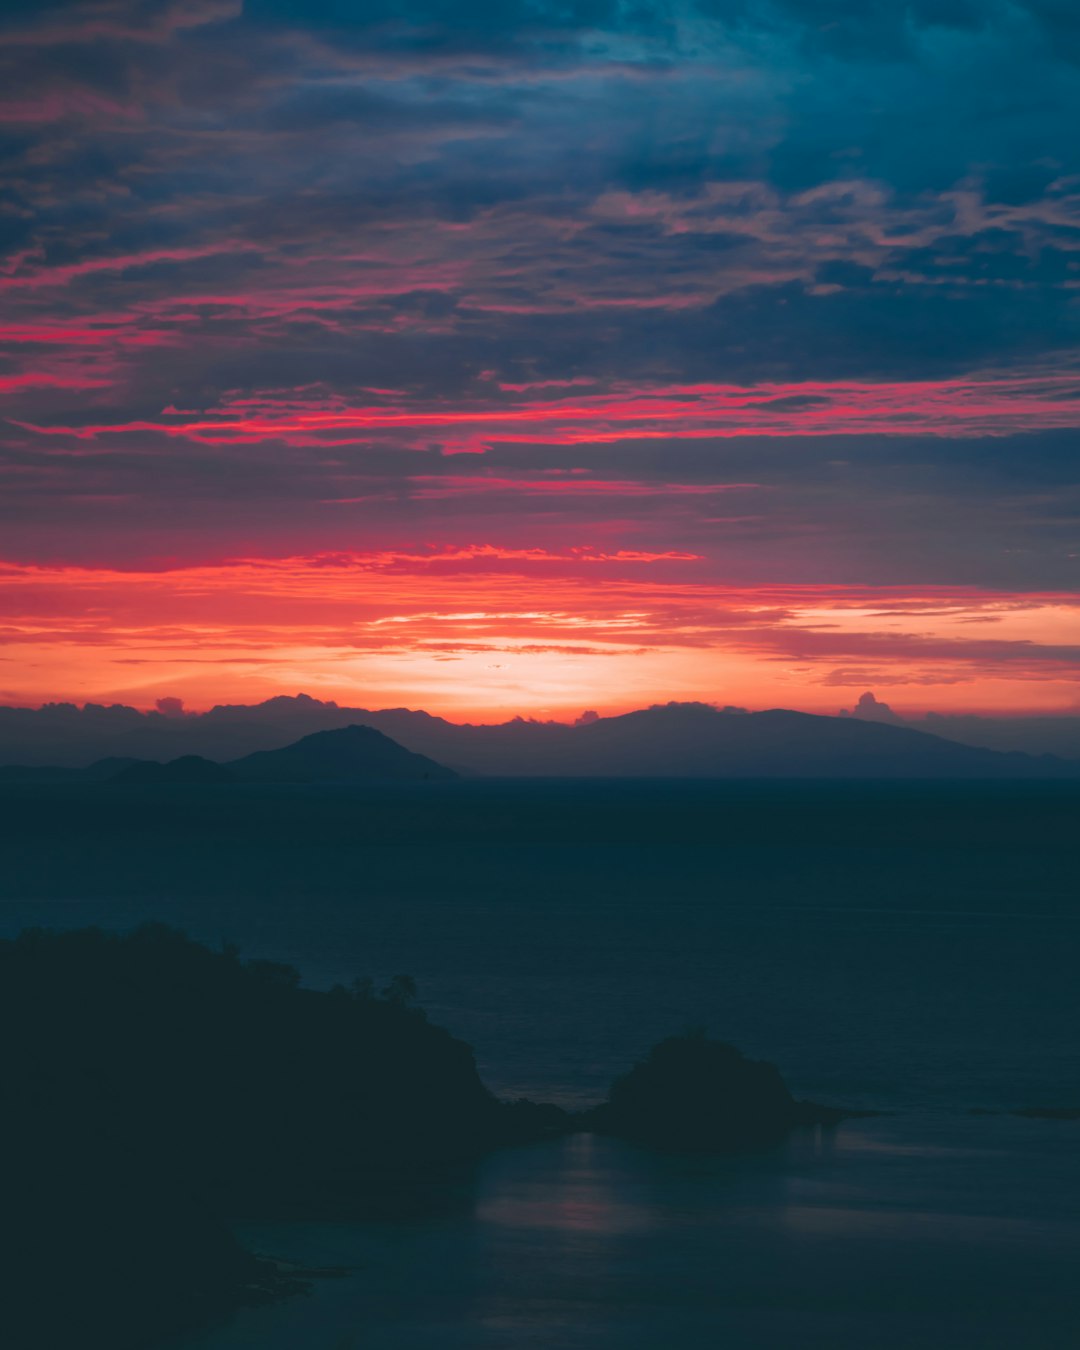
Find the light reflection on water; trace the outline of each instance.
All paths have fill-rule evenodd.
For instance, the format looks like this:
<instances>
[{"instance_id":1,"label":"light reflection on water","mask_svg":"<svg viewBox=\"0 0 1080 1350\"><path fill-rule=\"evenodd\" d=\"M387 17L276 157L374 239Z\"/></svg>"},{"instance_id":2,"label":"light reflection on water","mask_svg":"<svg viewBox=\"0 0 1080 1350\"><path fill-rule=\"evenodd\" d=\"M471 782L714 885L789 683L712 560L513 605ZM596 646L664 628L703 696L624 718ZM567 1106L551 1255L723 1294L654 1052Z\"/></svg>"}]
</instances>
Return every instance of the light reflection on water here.
<instances>
[{"instance_id":1,"label":"light reflection on water","mask_svg":"<svg viewBox=\"0 0 1080 1350\"><path fill-rule=\"evenodd\" d=\"M619 1188L617 1176L603 1162L607 1144L589 1133L569 1137L560 1147L560 1165L554 1180L520 1169L520 1152L505 1154L484 1173L476 1211L477 1223L513 1229L551 1230L554 1241L575 1238L583 1234L616 1235L640 1231L653 1225L654 1210L637 1200L627 1187Z\"/></svg>"},{"instance_id":2,"label":"light reflection on water","mask_svg":"<svg viewBox=\"0 0 1080 1350\"><path fill-rule=\"evenodd\" d=\"M181 1350L349 1350L690 1350L790 1350L794 1347L835 1350L1074 1350L1080 1318L1074 1269L1080 1253L1080 1225L1073 1199L1080 1189L1076 1128L1008 1118L938 1117L855 1122L836 1131L805 1132L775 1152L740 1159L666 1155L586 1135L500 1152L479 1166L458 1209L379 1222L249 1225L240 1234L252 1246L310 1264L349 1264L350 1278L319 1283L310 1298L241 1313L229 1326L183 1342Z\"/></svg>"}]
</instances>

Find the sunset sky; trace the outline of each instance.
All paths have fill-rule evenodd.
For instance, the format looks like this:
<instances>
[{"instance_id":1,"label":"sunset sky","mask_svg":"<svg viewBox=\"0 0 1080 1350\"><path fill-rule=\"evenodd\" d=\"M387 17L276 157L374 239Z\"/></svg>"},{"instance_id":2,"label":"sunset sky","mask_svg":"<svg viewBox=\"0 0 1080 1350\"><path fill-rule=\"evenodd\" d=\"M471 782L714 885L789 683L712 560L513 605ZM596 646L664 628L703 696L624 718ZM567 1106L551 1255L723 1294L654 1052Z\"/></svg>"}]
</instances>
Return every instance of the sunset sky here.
<instances>
[{"instance_id":1,"label":"sunset sky","mask_svg":"<svg viewBox=\"0 0 1080 1350\"><path fill-rule=\"evenodd\" d=\"M871 688L899 710L1080 711L1080 6L1066 0L491 0L7 0L0 38L0 701L238 702L298 691L363 706L416 705L454 717L571 716L680 698L834 712Z\"/></svg>"}]
</instances>

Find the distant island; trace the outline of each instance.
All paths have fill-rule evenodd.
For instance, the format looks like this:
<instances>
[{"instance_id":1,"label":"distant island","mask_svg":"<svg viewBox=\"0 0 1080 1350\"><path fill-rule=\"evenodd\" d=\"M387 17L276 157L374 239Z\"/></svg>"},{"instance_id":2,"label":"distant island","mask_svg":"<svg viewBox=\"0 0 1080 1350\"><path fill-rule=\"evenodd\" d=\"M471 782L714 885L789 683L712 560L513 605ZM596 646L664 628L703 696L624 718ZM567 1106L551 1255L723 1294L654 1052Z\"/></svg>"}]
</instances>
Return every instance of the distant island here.
<instances>
[{"instance_id":1,"label":"distant island","mask_svg":"<svg viewBox=\"0 0 1080 1350\"><path fill-rule=\"evenodd\" d=\"M302 696L274 699L252 707L222 707L196 715L140 713L132 709L50 704L39 710L0 708L0 781L27 783L87 779L142 785L227 782L308 783L378 779L448 781L457 776L549 777L1027 779L1080 778L1080 760L965 744L914 726L880 712L886 705L861 701L859 715L828 717L780 709L752 712L697 703L671 703L613 717L592 716L572 725L519 719L495 725L456 724L420 711L346 709Z\"/></svg>"}]
</instances>

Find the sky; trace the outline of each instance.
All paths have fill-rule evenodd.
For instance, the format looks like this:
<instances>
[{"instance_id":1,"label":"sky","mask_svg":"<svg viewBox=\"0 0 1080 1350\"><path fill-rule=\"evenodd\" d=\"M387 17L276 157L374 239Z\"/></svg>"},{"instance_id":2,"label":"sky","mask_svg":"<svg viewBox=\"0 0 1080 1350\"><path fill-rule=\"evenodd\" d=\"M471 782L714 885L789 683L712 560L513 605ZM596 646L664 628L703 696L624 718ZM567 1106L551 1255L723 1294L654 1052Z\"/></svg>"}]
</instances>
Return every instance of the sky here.
<instances>
[{"instance_id":1,"label":"sky","mask_svg":"<svg viewBox=\"0 0 1080 1350\"><path fill-rule=\"evenodd\" d=\"M899 711L1080 712L1080 7L1068 0L73 0L6 0L0 20L0 701L240 702L296 691L364 706L421 706L453 717L566 716L678 699L835 712L873 688Z\"/></svg>"}]
</instances>

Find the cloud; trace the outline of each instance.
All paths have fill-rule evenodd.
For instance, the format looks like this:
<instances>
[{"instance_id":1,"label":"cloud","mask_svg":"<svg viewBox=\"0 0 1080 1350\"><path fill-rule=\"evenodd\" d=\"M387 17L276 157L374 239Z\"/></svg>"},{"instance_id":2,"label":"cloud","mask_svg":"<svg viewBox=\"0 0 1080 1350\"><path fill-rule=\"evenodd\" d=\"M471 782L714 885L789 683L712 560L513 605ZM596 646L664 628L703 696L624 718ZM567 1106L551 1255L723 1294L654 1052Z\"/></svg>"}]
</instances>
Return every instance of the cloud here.
<instances>
[{"instance_id":1,"label":"cloud","mask_svg":"<svg viewBox=\"0 0 1080 1350\"><path fill-rule=\"evenodd\" d=\"M904 723L905 719L895 712L888 704L878 700L873 692L868 691L861 695L854 708L850 710L844 709L840 710L840 716L899 725ZM833 685L850 682L844 676L849 676L852 672L834 671L822 682Z\"/></svg>"},{"instance_id":2,"label":"cloud","mask_svg":"<svg viewBox=\"0 0 1080 1350\"><path fill-rule=\"evenodd\" d=\"M904 705L1015 707L1036 690L1059 701L1074 685L1080 667L1075 596L1016 597L971 589L886 591L878 588L793 586L724 587L683 570L690 564L668 559L506 556L502 549L476 546L462 571L431 564L442 552L245 559L195 567L163 565L154 571L5 564L0 569L4 643L33 682L20 688L21 701L54 692L78 651L79 688L85 698L131 696L123 669L138 667L154 697L216 698L304 685L342 694L365 687L374 702L410 702L471 715L482 708L582 707L584 695L602 679L611 705L634 706L651 686L677 697L755 706L798 703L832 712L838 669L885 671L882 681L907 692ZM974 635L969 620L994 617L995 638ZM447 656L463 674L451 681L438 672Z\"/></svg>"},{"instance_id":3,"label":"cloud","mask_svg":"<svg viewBox=\"0 0 1080 1350\"><path fill-rule=\"evenodd\" d=\"M1075 450L1080 417L1080 166L1076 12L1051 0L692 0L631 6L613 0L357 3L331 0L70 0L5 6L0 78L5 130L0 137L0 392L0 510L9 557L48 565L155 569L362 552L454 579L564 568L618 600L631 571L665 571L692 589L678 616L663 606L638 644L655 647L669 618L675 644L690 645L690 610L712 634L705 595L729 585L971 587L1018 596L1075 590L1080 509ZM949 679L981 660L985 672L1065 670L1069 643L943 646L866 629L860 639L761 637L754 661L810 661L818 679L837 669Z\"/></svg>"}]
</instances>

